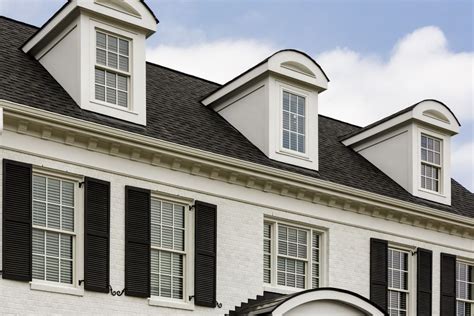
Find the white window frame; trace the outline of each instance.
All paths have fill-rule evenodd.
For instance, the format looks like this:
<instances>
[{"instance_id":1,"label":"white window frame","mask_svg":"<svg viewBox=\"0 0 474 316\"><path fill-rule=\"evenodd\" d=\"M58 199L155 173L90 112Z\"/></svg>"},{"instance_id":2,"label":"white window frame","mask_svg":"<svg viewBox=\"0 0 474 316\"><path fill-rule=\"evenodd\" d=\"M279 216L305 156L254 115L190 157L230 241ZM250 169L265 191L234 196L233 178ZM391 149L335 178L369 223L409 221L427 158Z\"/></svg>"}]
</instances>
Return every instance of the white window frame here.
<instances>
[{"instance_id":1,"label":"white window frame","mask_svg":"<svg viewBox=\"0 0 474 316\"><path fill-rule=\"evenodd\" d=\"M444 144L443 139L432 135L421 130L419 137L420 147L419 145L420 165L420 175L419 179L420 183L420 189L432 193L439 194L442 192L443 178L443 174L444 168L443 170L444 156ZM439 150L440 158L440 163L438 164L431 162L422 159L421 150L423 149L421 140L423 136L440 142L440 152ZM423 187L421 180L422 174L421 169L423 165L431 167L438 169L438 190L431 190Z\"/></svg>"},{"instance_id":2,"label":"white window frame","mask_svg":"<svg viewBox=\"0 0 474 316\"><path fill-rule=\"evenodd\" d=\"M408 265L408 279L407 290L402 290L395 288L388 288L387 295L387 304L388 302L389 290L402 292L407 293L407 301L406 316L416 315L416 257L415 253L416 251L416 247L410 246L394 243L388 243L387 257L388 255L388 250L391 249L407 253L409 258L407 259ZM387 265L387 276L389 272Z\"/></svg>"},{"instance_id":3,"label":"white window frame","mask_svg":"<svg viewBox=\"0 0 474 316\"><path fill-rule=\"evenodd\" d=\"M272 291L284 294L292 293L312 288L312 265L313 261L312 254L312 233L314 232L319 235L319 287L324 287L326 283L326 266L327 266L325 253L326 245L326 231L309 225L303 225L296 223L283 220L265 217L262 223L262 256L262 276L261 281L263 284L265 290ZM282 225L307 231L309 237L307 247L307 259L297 259L305 262L305 270L307 271L305 281L305 289L278 285L277 278L278 250L278 244L277 229L278 225ZM270 223L271 225L271 283L265 283L263 280L263 238L263 224Z\"/></svg>"},{"instance_id":4,"label":"white window frame","mask_svg":"<svg viewBox=\"0 0 474 316\"><path fill-rule=\"evenodd\" d=\"M74 183L74 232L64 232L61 230L41 227L32 225L32 229L37 229L45 231L49 231L67 234L73 236L72 246L73 252L72 284L68 284L44 280L33 279L30 283L30 287L32 290L36 290L59 293L74 295L79 296L83 296L84 290L82 286L79 286L79 280L83 280L84 276L84 268L83 264L84 252L84 221L83 190L79 188L79 183L83 182L83 177L70 174L59 171L40 168L33 168L33 176L35 175L67 181Z\"/></svg>"},{"instance_id":5,"label":"white window frame","mask_svg":"<svg viewBox=\"0 0 474 316\"><path fill-rule=\"evenodd\" d=\"M308 113L308 108L310 97L309 93L306 91L283 83L279 83L279 98L278 96L279 104L279 112L278 116L279 120L279 132L278 139L279 148L278 152L290 156L304 159L309 160L308 149L309 143L308 126L309 122ZM305 138L305 152L300 152L296 150L289 149L284 147L283 142L283 130L284 132L283 123L283 96L284 92L288 92L288 93L302 97L305 99L305 112L304 116L305 126L305 130L304 134Z\"/></svg>"},{"instance_id":6,"label":"white window frame","mask_svg":"<svg viewBox=\"0 0 474 316\"><path fill-rule=\"evenodd\" d=\"M458 298L457 283L458 283L457 274L457 267L458 263L466 264L466 265L470 266L474 266L474 261L469 260L457 257L456 260L456 316L457 314L457 302L463 302L471 304L471 314L474 310L474 298L471 300Z\"/></svg>"},{"instance_id":7,"label":"white window frame","mask_svg":"<svg viewBox=\"0 0 474 316\"><path fill-rule=\"evenodd\" d=\"M93 46L94 55L93 64L94 81L93 82L92 98L93 102L106 106L112 107L116 109L127 110L131 110L132 108L131 103L132 97L131 93L132 89L133 59L132 53L133 55L133 39L124 35L120 34L115 30L111 31L101 27L97 26L94 27ZM108 72L127 77L127 107L121 106L117 104L107 102L105 98L105 101L96 99L95 94L95 73L96 69L105 70L105 82L104 86L106 91L107 89L106 80L107 82L106 73ZM96 51L97 49L97 34L98 32L106 34L106 36L110 36L117 37L118 40L117 45L117 56L120 56L118 47L120 39L128 41L129 46L128 48L129 52L128 59L128 71L124 71L119 68L119 57L117 60L117 68L109 67L108 65L104 65L97 63ZM115 90L118 91L118 75L116 78L116 86ZM107 55L108 50L105 50Z\"/></svg>"},{"instance_id":8,"label":"white window frame","mask_svg":"<svg viewBox=\"0 0 474 316\"><path fill-rule=\"evenodd\" d=\"M192 295L194 286L194 242L193 238L194 234L194 212L190 211L190 207L194 204L194 200L165 193L159 192L152 192L151 199L157 199L161 201L184 205L184 223L185 228L184 251L179 251L171 250L150 245L150 252L153 250L164 251L182 254L183 256L183 298L181 299L168 298L160 296L149 295L148 302L150 306L156 306L173 308L187 310L194 310L194 305L189 298Z\"/></svg>"}]
</instances>

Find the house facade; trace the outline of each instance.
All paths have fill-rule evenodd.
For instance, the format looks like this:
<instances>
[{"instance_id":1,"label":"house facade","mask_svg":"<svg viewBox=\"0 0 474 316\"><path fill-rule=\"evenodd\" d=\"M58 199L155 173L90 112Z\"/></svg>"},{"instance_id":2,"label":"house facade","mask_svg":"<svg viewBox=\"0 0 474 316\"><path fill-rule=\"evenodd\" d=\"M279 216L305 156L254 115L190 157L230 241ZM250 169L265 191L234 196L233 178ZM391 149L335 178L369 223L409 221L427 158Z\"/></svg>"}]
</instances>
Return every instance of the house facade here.
<instances>
[{"instance_id":1,"label":"house facade","mask_svg":"<svg viewBox=\"0 0 474 316\"><path fill-rule=\"evenodd\" d=\"M40 28L0 16L0 145L1 169L0 313L10 314L305 315L474 315L474 194L450 177L450 138L459 133L460 123L447 105L435 100L424 100L363 128L318 114L319 94L330 88L328 76L317 62L301 51L285 50L277 52L223 86L145 61L145 40L155 32L158 21L144 1L76 0L68 2Z\"/></svg>"}]
</instances>

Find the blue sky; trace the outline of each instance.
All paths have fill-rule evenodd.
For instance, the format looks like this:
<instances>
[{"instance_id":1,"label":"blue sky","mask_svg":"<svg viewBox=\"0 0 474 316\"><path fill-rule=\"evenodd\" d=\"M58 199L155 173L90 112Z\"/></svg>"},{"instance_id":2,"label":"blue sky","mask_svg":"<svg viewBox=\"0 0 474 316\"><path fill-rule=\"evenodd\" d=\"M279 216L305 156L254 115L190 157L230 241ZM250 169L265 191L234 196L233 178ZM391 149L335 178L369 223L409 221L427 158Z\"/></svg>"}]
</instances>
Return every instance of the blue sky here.
<instances>
[{"instance_id":1,"label":"blue sky","mask_svg":"<svg viewBox=\"0 0 474 316\"><path fill-rule=\"evenodd\" d=\"M453 177L473 191L474 187L474 81L474 36L473 31L474 1L398 1L376 0L314 1L236 0L232 1L148 0L148 4L160 20L157 33L148 40L147 60L223 83L248 68L276 50L283 48L295 48L305 51L316 59L331 79L329 89L321 95L320 113L360 125L364 125L425 98L435 98L444 102L455 112L462 124L461 134L454 137L452 152ZM57 0L0 0L0 14L40 26L66 1Z\"/></svg>"}]
</instances>

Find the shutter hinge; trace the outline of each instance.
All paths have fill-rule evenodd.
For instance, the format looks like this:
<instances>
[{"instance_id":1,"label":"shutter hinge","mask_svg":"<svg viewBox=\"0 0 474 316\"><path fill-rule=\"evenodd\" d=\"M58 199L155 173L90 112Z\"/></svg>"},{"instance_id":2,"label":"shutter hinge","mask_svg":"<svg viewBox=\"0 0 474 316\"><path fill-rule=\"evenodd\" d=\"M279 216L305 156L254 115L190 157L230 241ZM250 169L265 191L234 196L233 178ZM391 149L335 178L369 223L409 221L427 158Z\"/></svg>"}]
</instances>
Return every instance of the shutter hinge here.
<instances>
[{"instance_id":1,"label":"shutter hinge","mask_svg":"<svg viewBox=\"0 0 474 316\"><path fill-rule=\"evenodd\" d=\"M222 308L222 303L220 303L217 301L215 302L217 307L220 308Z\"/></svg>"},{"instance_id":2,"label":"shutter hinge","mask_svg":"<svg viewBox=\"0 0 474 316\"><path fill-rule=\"evenodd\" d=\"M189 211L193 211L191 210L195 209L196 205L195 204L190 206L189 207Z\"/></svg>"},{"instance_id":3,"label":"shutter hinge","mask_svg":"<svg viewBox=\"0 0 474 316\"><path fill-rule=\"evenodd\" d=\"M85 280L78 280L78 282L79 286L83 285L81 284L84 283Z\"/></svg>"},{"instance_id":4,"label":"shutter hinge","mask_svg":"<svg viewBox=\"0 0 474 316\"><path fill-rule=\"evenodd\" d=\"M193 299L194 299L195 296L194 295L190 295L188 298L189 302L190 301Z\"/></svg>"},{"instance_id":5,"label":"shutter hinge","mask_svg":"<svg viewBox=\"0 0 474 316\"><path fill-rule=\"evenodd\" d=\"M413 256L417 254L417 250L413 250L415 251L411 251L411 255Z\"/></svg>"},{"instance_id":6,"label":"shutter hinge","mask_svg":"<svg viewBox=\"0 0 474 316\"><path fill-rule=\"evenodd\" d=\"M84 186L85 181L80 182L77 184L79 184L79 188L82 188L83 184Z\"/></svg>"}]
</instances>

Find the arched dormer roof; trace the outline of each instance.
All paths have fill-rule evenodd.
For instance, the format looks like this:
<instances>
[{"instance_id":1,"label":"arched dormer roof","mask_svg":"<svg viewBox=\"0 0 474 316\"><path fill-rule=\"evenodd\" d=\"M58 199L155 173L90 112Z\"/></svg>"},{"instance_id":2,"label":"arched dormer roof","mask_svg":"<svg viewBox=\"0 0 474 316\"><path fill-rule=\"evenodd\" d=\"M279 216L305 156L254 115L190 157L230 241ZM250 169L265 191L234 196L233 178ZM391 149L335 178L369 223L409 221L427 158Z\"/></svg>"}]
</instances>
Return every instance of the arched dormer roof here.
<instances>
[{"instance_id":1,"label":"arched dormer roof","mask_svg":"<svg viewBox=\"0 0 474 316\"><path fill-rule=\"evenodd\" d=\"M265 73L270 73L300 81L305 84L312 86L319 92L326 90L328 85L329 79L319 64L307 54L301 51L293 49L285 49L277 52L268 57L259 63L223 85L204 98L201 102L206 106L220 99L231 92L258 77Z\"/></svg>"},{"instance_id":2,"label":"arched dormer roof","mask_svg":"<svg viewBox=\"0 0 474 316\"><path fill-rule=\"evenodd\" d=\"M459 129L461 125L458 119L447 105L440 101L433 99L425 99L391 115L368 125L350 134L345 136L341 139L345 145L351 145L369 137L410 120L416 120L443 130L452 135L459 133Z\"/></svg>"}]
</instances>

